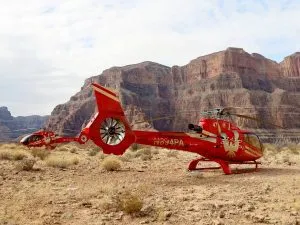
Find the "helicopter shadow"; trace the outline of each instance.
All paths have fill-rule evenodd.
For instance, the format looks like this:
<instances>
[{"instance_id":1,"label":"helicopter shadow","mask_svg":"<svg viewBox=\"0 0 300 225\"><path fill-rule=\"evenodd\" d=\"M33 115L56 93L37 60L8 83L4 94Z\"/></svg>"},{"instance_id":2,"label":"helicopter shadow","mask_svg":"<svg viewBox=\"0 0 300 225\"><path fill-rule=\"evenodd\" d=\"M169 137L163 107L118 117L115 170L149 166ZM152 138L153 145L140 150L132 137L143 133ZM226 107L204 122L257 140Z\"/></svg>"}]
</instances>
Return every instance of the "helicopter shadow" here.
<instances>
[{"instance_id":1,"label":"helicopter shadow","mask_svg":"<svg viewBox=\"0 0 300 225\"><path fill-rule=\"evenodd\" d=\"M266 177L270 176L274 176L291 175L296 175L300 173L300 169L298 168L285 168L271 167L268 167L264 168L259 168L257 172L257 175L262 176L266 176Z\"/></svg>"},{"instance_id":2,"label":"helicopter shadow","mask_svg":"<svg viewBox=\"0 0 300 225\"><path fill-rule=\"evenodd\" d=\"M192 172L187 172L186 177L183 179L179 180L173 177L162 181L156 181L155 183L158 185L162 185L176 187L182 187L194 185L198 186L217 185L215 184L221 185L225 185L237 182L246 179L251 179L251 180L255 179L272 177L276 176L280 177L281 176L295 175L290 177L291 179L300 173L300 168L286 168L270 167L265 168L258 168L256 171L248 169L240 169L236 174L234 170L232 175L226 175L220 171L210 171L204 172L200 171Z\"/></svg>"}]
</instances>

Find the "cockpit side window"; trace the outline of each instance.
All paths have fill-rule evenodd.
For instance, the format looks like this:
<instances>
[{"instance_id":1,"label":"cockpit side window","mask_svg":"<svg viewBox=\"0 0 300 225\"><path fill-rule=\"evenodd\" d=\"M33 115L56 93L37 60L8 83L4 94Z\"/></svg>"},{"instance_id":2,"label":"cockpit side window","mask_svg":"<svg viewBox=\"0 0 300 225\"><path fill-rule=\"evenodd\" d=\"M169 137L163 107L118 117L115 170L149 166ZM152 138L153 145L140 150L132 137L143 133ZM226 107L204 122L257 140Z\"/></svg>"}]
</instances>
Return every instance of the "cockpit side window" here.
<instances>
[{"instance_id":1,"label":"cockpit side window","mask_svg":"<svg viewBox=\"0 0 300 225\"><path fill-rule=\"evenodd\" d=\"M253 146L258 149L262 149L262 146L260 141L258 137L254 134L249 133L245 133L244 136L244 141L249 144Z\"/></svg>"},{"instance_id":2,"label":"cockpit side window","mask_svg":"<svg viewBox=\"0 0 300 225\"><path fill-rule=\"evenodd\" d=\"M42 139L42 136L40 135L34 135L32 136L30 141L34 141L32 142L38 141Z\"/></svg>"}]
</instances>

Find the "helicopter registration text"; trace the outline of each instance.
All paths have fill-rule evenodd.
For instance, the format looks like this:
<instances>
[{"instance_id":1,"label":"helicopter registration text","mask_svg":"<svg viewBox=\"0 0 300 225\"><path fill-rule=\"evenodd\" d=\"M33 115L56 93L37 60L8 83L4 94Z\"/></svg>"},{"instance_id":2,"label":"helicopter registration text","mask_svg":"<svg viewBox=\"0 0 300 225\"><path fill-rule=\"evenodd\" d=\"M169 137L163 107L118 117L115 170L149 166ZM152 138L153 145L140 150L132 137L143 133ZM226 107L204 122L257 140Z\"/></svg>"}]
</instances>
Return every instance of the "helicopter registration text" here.
<instances>
[{"instance_id":1,"label":"helicopter registration text","mask_svg":"<svg viewBox=\"0 0 300 225\"><path fill-rule=\"evenodd\" d=\"M154 145L163 146L184 146L184 143L182 139L178 139L172 138L171 139L167 138L155 138L153 139Z\"/></svg>"}]
</instances>

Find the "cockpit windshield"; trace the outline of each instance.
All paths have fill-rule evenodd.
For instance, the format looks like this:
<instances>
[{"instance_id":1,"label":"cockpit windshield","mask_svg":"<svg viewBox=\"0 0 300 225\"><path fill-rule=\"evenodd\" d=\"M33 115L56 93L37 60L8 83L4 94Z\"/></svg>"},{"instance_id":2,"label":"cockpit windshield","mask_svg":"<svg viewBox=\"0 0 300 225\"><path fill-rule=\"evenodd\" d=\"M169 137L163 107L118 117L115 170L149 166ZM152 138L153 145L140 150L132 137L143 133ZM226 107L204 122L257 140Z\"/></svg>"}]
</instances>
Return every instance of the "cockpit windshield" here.
<instances>
[{"instance_id":1,"label":"cockpit windshield","mask_svg":"<svg viewBox=\"0 0 300 225\"><path fill-rule=\"evenodd\" d=\"M28 135L22 138L20 142L25 145L29 144L29 142L33 142L41 140L43 137L42 135L35 135L29 134L31 135Z\"/></svg>"},{"instance_id":2,"label":"cockpit windshield","mask_svg":"<svg viewBox=\"0 0 300 225\"><path fill-rule=\"evenodd\" d=\"M22 138L20 142L24 144L28 143L29 139L31 135L26 135L26 136Z\"/></svg>"},{"instance_id":3,"label":"cockpit windshield","mask_svg":"<svg viewBox=\"0 0 300 225\"><path fill-rule=\"evenodd\" d=\"M252 146L253 146L258 149L262 150L262 145L257 135L256 135L252 133L245 133L244 136L245 142Z\"/></svg>"}]
</instances>

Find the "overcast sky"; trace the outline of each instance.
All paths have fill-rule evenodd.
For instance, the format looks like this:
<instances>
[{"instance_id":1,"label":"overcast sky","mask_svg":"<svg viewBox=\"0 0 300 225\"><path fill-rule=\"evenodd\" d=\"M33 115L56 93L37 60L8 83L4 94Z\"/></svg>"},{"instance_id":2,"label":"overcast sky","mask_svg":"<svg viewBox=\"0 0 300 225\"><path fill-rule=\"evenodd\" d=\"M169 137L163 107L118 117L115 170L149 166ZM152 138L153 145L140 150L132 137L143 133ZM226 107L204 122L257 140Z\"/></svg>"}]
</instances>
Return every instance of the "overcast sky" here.
<instances>
[{"instance_id":1,"label":"overcast sky","mask_svg":"<svg viewBox=\"0 0 300 225\"><path fill-rule=\"evenodd\" d=\"M240 47L249 52L257 52L279 62L286 56L300 50L300 0L268 0L135 0L0 0L0 106L7 106L14 116L36 114L45 115L50 113L56 105L65 102L80 89L85 78L99 74L104 70L112 66L119 66L147 61L154 61L168 66L177 65L185 65L193 58L216 51L224 50L229 46Z\"/></svg>"}]
</instances>

